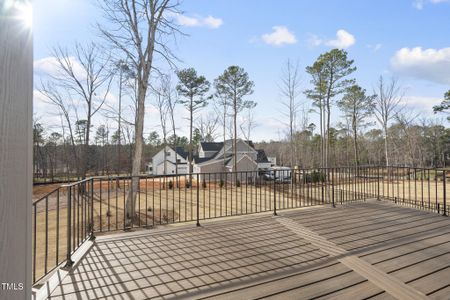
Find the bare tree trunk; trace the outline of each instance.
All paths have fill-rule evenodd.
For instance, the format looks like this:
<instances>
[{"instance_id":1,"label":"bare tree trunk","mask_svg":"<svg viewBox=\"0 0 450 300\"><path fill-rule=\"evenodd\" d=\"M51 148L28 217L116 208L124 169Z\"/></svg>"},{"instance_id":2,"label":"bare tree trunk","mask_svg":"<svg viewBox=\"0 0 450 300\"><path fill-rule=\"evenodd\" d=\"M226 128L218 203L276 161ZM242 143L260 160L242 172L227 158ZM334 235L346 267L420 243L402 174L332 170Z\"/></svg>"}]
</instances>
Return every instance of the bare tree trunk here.
<instances>
[{"instance_id":1,"label":"bare tree trunk","mask_svg":"<svg viewBox=\"0 0 450 300\"><path fill-rule=\"evenodd\" d=\"M356 124L355 117L353 117L353 126L352 124L353 129L354 143L354 147L355 163L357 167L360 165L359 153L358 144L357 129Z\"/></svg>"},{"instance_id":2,"label":"bare tree trunk","mask_svg":"<svg viewBox=\"0 0 450 300\"><path fill-rule=\"evenodd\" d=\"M388 133L387 124L385 124L383 125L384 137L384 146L385 160L386 166L388 166L390 165L389 160L388 137Z\"/></svg>"},{"instance_id":3,"label":"bare tree trunk","mask_svg":"<svg viewBox=\"0 0 450 300\"><path fill-rule=\"evenodd\" d=\"M193 166L192 162L193 162L193 118L193 96L191 96L190 101L190 127L189 152L188 156L189 164L189 182L190 188L192 185L192 180Z\"/></svg>"},{"instance_id":4,"label":"bare tree trunk","mask_svg":"<svg viewBox=\"0 0 450 300\"><path fill-rule=\"evenodd\" d=\"M324 167L324 141L323 122L323 113L322 100L320 100L320 104L319 108L320 114L320 138L321 136L320 143L320 166L323 167Z\"/></svg>"},{"instance_id":5,"label":"bare tree trunk","mask_svg":"<svg viewBox=\"0 0 450 300\"><path fill-rule=\"evenodd\" d=\"M226 114L227 112L226 107L224 104L224 108L223 125L223 147L224 151L223 156L223 170L225 173L226 165L226 159L225 154L226 148L225 150L226 136Z\"/></svg>"},{"instance_id":6,"label":"bare tree trunk","mask_svg":"<svg viewBox=\"0 0 450 300\"><path fill-rule=\"evenodd\" d=\"M325 147L326 145L325 154L325 168L328 168L329 164L329 160L330 142L330 130L331 114L331 110L329 100L327 103L327 118L326 131L327 129L326 136L326 142Z\"/></svg>"},{"instance_id":7,"label":"bare tree trunk","mask_svg":"<svg viewBox=\"0 0 450 300\"><path fill-rule=\"evenodd\" d=\"M234 110L233 119L234 125L233 123L234 129L233 150L234 155L233 164L234 164L233 168L233 172L236 172L237 170L237 100L235 95L233 105Z\"/></svg>"},{"instance_id":8,"label":"bare tree trunk","mask_svg":"<svg viewBox=\"0 0 450 300\"><path fill-rule=\"evenodd\" d=\"M118 133L117 148L117 172L118 176L120 174L121 164L121 119L121 115L122 87L122 80L123 72L121 67L120 70L120 74L119 91L119 95L118 102L119 100L118 119L118 130L117 135Z\"/></svg>"},{"instance_id":9,"label":"bare tree trunk","mask_svg":"<svg viewBox=\"0 0 450 300\"><path fill-rule=\"evenodd\" d=\"M144 84L139 87L138 99L136 115L135 132L135 144L133 157L132 161L131 180L131 187L129 190L127 199L126 204L126 218L127 226L130 226L136 216L135 208L136 196L139 189L139 184L140 180L139 176L141 168L143 144L144 144L143 137L144 118L145 112L145 98L148 79L148 75L144 82Z\"/></svg>"}]
</instances>

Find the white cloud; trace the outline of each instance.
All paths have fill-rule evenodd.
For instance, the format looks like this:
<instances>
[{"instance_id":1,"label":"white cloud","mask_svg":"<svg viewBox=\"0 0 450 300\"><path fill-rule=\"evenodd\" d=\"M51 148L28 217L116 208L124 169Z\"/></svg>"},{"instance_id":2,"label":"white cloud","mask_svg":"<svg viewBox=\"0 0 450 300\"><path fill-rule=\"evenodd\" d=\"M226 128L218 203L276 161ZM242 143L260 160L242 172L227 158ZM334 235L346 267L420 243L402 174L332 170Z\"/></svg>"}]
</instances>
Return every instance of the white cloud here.
<instances>
[{"instance_id":1,"label":"white cloud","mask_svg":"<svg viewBox=\"0 0 450 300\"><path fill-rule=\"evenodd\" d=\"M219 18L211 17L213 16L209 16L205 18L204 17L203 22L204 24L212 28L218 28L223 24L223 20Z\"/></svg>"},{"instance_id":2,"label":"white cloud","mask_svg":"<svg viewBox=\"0 0 450 300\"><path fill-rule=\"evenodd\" d=\"M449 0L414 0L412 4L414 8L419 9L417 10L421 10L423 9L425 4L428 3L434 4L438 4L442 3L449 2Z\"/></svg>"},{"instance_id":3,"label":"white cloud","mask_svg":"<svg viewBox=\"0 0 450 300\"><path fill-rule=\"evenodd\" d=\"M324 43L328 46L329 46L341 49L345 49L355 44L355 40L356 41L354 36L348 32L342 29L341 29L337 31L336 35L336 39L327 41Z\"/></svg>"},{"instance_id":4,"label":"white cloud","mask_svg":"<svg viewBox=\"0 0 450 300\"><path fill-rule=\"evenodd\" d=\"M326 39L320 38L316 35L311 34L308 40L308 44L313 47L316 47L322 45L322 44L328 46L335 48L344 49L348 48L353 45L355 44L356 40L354 36L350 33L343 29L339 29L336 34L336 39Z\"/></svg>"},{"instance_id":5,"label":"white cloud","mask_svg":"<svg viewBox=\"0 0 450 300\"><path fill-rule=\"evenodd\" d=\"M404 96L402 103L408 107L411 108L415 108L422 111L430 113L434 112L433 111L433 106L437 105L441 103L442 99L437 97L415 96Z\"/></svg>"},{"instance_id":6,"label":"white cloud","mask_svg":"<svg viewBox=\"0 0 450 300\"><path fill-rule=\"evenodd\" d=\"M420 113L424 116L428 116L429 117L434 116L433 107L434 106L440 104L442 100L443 99L438 97L418 96L404 96L402 102L402 104L406 107L408 111L415 111L416 113Z\"/></svg>"},{"instance_id":7,"label":"white cloud","mask_svg":"<svg viewBox=\"0 0 450 300\"><path fill-rule=\"evenodd\" d=\"M34 70L36 73L40 73L52 75L56 75L56 74L58 70L58 65L55 57L47 57L34 61L33 66L34 64Z\"/></svg>"},{"instance_id":8,"label":"white cloud","mask_svg":"<svg viewBox=\"0 0 450 300\"><path fill-rule=\"evenodd\" d=\"M419 46L414 48L403 48L397 51L391 60L391 65L394 71L401 74L420 79L422 79L442 84L450 84L450 48L434 49L423 49Z\"/></svg>"},{"instance_id":9,"label":"white cloud","mask_svg":"<svg viewBox=\"0 0 450 300\"><path fill-rule=\"evenodd\" d=\"M274 26L273 28L272 26L273 31L272 33L264 34L261 37L263 41L267 44L277 46L281 46L285 44L294 44L298 41L297 40L294 34L288 30L288 28L284 26Z\"/></svg>"},{"instance_id":10,"label":"white cloud","mask_svg":"<svg viewBox=\"0 0 450 300\"><path fill-rule=\"evenodd\" d=\"M216 18L212 16L202 17L190 17L180 14L176 14L175 17L179 25L183 26L192 27L206 27L214 29L218 28L223 24L223 20L219 18Z\"/></svg>"},{"instance_id":11,"label":"white cloud","mask_svg":"<svg viewBox=\"0 0 450 300\"><path fill-rule=\"evenodd\" d=\"M51 56L36 60L33 64L34 68L34 72L39 75L43 75L58 76L60 68L56 58ZM83 68L81 64L77 61L75 57L71 56L70 55L69 60L72 64L75 75L79 78L85 78L87 72Z\"/></svg>"}]
</instances>

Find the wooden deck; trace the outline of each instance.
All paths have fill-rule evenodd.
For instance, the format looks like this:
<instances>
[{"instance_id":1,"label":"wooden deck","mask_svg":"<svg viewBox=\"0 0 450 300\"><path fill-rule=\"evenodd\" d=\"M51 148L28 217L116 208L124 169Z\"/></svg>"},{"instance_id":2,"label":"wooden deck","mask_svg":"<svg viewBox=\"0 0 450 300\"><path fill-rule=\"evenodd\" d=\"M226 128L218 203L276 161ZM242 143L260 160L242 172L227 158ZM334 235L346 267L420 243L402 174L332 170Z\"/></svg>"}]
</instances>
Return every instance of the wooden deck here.
<instances>
[{"instance_id":1,"label":"wooden deck","mask_svg":"<svg viewBox=\"0 0 450 300\"><path fill-rule=\"evenodd\" d=\"M237 219L205 223L200 229L190 225L164 230L154 230L144 234L129 233L116 237L100 237L85 257L51 294L51 299L142 299L165 298L199 299L203 298L228 299L361 299L450 299L450 219L439 215L376 201L335 207L322 207L278 212L280 216L261 215L247 216Z\"/></svg>"}]
</instances>

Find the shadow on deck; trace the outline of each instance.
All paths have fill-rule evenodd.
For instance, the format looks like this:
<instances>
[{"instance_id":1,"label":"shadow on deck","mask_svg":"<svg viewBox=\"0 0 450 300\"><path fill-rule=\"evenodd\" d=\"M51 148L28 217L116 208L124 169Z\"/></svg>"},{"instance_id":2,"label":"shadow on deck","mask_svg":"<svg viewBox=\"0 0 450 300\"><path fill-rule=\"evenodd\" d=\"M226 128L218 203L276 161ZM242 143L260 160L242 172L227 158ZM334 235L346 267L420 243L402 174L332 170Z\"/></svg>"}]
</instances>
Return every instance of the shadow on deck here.
<instances>
[{"instance_id":1,"label":"shadow on deck","mask_svg":"<svg viewBox=\"0 0 450 300\"><path fill-rule=\"evenodd\" d=\"M425 299L448 299L450 291L450 219L436 214L398 206L386 202L369 201L332 208L328 206L286 211L275 217L269 215L245 216L236 219L204 223L201 228L185 225L174 228L99 237L85 256L51 293L50 299L142 299L165 298L199 299L203 298L238 299L276 298L281 299Z\"/></svg>"}]
</instances>

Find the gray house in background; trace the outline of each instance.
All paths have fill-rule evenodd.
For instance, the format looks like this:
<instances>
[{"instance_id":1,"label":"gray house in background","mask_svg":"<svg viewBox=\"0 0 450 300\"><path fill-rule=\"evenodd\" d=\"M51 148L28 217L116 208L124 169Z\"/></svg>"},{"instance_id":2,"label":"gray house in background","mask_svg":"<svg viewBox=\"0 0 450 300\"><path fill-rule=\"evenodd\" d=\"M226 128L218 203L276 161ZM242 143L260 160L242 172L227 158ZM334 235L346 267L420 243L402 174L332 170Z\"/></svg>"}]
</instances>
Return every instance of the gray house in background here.
<instances>
[{"instance_id":1,"label":"gray house in background","mask_svg":"<svg viewBox=\"0 0 450 300\"><path fill-rule=\"evenodd\" d=\"M272 165L265 154L264 150L256 149L254 145L251 141L245 141L238 138L236 147L237 149L236 157L237 163L237 167L234 171L234 160L233 141L229 140L222 142L201 142L198 147L197 152L193 159L193 173L216 173L241 171L257 171L268 170ZM177 153L178 169L178 174L188 174L188 153L182 149L177 147L176 151L167 146L151 158L153 159L147 166L147 172L154 175L175 174L175 153Z\"/></svg>"}]
</instances>

